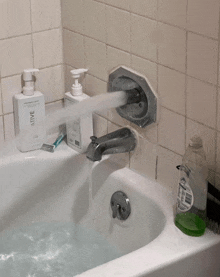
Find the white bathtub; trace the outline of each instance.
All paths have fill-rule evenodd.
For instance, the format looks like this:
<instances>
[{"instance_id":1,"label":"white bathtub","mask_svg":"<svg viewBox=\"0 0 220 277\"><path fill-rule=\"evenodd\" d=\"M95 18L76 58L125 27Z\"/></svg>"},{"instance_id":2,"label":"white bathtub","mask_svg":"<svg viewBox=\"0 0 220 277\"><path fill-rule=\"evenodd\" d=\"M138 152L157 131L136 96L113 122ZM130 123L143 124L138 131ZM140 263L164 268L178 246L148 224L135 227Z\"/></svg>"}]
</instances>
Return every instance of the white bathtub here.
<instances>
[{"instance_id":1,"label":"white bathtub","mask_svg":"<svg viewBox=\"0 0 220 277\"><path fill-rule=\"evenodd\" d=\"M170 193L155 181L140 175L126 168L120 168L106 159L93 165L92 172L89 179L85 178L90 167L85 155L80 155L70 148L63 142L53 154L41 151L35 151L23 154L17 151L2 158L0 162L0 189L1 193L0 210L0 232L14 228L40 222L73 222L85 227L91 228L104 236L107 241L119 248L123 256L77 275L84 277L135 277L139 276L162 277L176 276L181 277L209 276L220 277L220 237L207 229L204 236L196 238L187 236L177 229L173 223L173 199ZM110 207L110 201L112 194L119 190L125 192L130 199L131 213L128 219L124 221L113 219ZM88 184L92 181L92 186Z\"/></svg>"}]
</instances>

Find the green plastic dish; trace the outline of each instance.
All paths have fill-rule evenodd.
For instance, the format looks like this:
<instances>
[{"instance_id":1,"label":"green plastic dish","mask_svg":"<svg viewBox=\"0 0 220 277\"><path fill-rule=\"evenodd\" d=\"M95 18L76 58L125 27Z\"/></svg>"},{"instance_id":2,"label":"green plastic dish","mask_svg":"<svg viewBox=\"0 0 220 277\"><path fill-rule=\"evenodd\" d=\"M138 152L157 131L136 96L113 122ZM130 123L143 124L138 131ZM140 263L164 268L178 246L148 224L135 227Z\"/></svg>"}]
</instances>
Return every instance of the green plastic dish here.
<instances>
[{"instance_id":1,"label":"green plastic dish","mask_svg":"<svg viewBox=\"0 0 220 277\"><path fill-rule=\"evenodd\" d=\"M191 213L180 213L182 214L177 214L175 218L175 224L181 231L187 235L192 236L197 236L195 237L202 236L204 233L206 228L206 224L198 215Z\"/></svg>"}]
</instances>

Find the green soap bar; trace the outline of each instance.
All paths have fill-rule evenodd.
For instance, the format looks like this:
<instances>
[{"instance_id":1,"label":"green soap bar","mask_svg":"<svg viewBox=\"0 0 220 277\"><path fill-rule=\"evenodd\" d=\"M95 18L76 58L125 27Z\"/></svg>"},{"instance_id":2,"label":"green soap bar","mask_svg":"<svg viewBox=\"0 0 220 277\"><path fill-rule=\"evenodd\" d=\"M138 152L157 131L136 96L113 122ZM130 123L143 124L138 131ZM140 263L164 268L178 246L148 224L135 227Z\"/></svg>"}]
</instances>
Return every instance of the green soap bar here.
<instances>
[{"instance_id":1,"label":"green soap bar","mask_svg":"<svg viewBox=\"0 0 220 277\"><path fill-rule=\"evenodd\" d=\"M197 215L192 213L180 213L182 214L177 214L175 218L175 225L184 233L190 236L201 236L204 234L206 226L205 222Z\"/></svg>"}]
</instances>

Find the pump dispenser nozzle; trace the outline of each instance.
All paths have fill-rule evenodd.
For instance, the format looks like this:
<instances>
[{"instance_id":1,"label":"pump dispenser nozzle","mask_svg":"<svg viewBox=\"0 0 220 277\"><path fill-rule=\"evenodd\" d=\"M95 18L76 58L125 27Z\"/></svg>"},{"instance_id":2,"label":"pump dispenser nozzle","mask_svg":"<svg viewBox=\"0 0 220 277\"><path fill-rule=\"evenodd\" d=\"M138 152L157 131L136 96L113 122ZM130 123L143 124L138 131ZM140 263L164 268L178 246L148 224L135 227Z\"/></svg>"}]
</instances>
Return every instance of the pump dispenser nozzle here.
<instances>
[{"instance_id":1,"label":"pump dispenser nozzle","mask_svg":"<svg viewBox=\"0 0 220 277\"><path fill-rule=\"evenodd\" d=\"M78 69L72 70L70 71L75 82L74 83L71 88L71 94L74 96L78 96L83 94L82 90L82 86L78 81L79 77L80 79L81 74L82 74L88 71L88 69L85 69L81 68L83 69Z\"/></svg>"},{"instance_id":2,"label":"pump dispenser nozzle","mask_svg":"<svg viewBox=\"0 0 220 277\"><path fill-rule=\"evenodd\" d=\"M33 74L35 72L39 72L39 69L25 69L23 72L23 79L25 83L25 86L23 88L23 94L29 96L34 95L34 91Z\"/></svg>"}]
</instances>

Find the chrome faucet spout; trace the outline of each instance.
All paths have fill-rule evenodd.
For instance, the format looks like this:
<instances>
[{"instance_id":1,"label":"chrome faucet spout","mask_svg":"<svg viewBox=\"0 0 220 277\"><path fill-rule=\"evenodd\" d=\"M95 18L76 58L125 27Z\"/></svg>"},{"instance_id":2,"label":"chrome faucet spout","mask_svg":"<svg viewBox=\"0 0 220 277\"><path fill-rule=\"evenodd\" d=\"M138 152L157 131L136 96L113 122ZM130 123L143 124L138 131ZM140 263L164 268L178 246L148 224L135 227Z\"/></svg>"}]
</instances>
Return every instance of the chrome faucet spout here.
<instances>
[{"instance_id":1,"label":"chrome faucet spout","mask_svg":"<svg viewBox=\"0 0 220 277\"><path fill-rule=\"evenodd\" d=\"M133 150L134 150L135 146L136 146L137 142L134 132L132 131L128 128L123 128L98 138L94 136L91 137L91 142L88 147L87 150L86 155L89 160L94 161L99 161L102 159L102 155L120 153L129 152Z\"/></svg>"}]
</instances>

